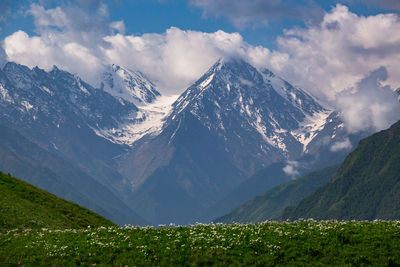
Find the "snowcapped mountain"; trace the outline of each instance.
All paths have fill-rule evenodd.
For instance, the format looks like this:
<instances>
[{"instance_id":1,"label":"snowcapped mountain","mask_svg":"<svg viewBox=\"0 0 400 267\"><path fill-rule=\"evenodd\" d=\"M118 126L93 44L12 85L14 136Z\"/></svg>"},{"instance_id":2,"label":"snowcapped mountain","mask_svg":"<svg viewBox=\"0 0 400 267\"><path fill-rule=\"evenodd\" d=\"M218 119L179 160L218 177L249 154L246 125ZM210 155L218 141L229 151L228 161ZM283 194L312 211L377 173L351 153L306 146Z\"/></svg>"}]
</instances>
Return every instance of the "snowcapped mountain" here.
<instances>
[{"instance_id":1,"label":"snowcapped mountain","mask_svg":"<svg viewBox=\"0 0 400 267\"><path fill-rule=\"evenodd\" d=\"M161 95L156 89L154 84L139 71L135 71L113 64L108 69L103 75L103 79L102 88L109 93L114 96L125 100L133 103L136 105L143 103L145 104L154 102L157 97Z\"/></svg>"},{"instance_id":2,"label":"snowcapped mountain","mask_svg":"<svg viewBox=\"0 0 400 267\"><path fill-rule=\"evenodd\" d=\"M0 72L1 110L3 114L3 120L8 120L27 128L28 124L33 127L40 126L55 128L59 128L67 124L74 124L76 128L85 127L96 129L117 126L118 124L136 113L138 109L135 105L123 99L117 99L104 91L96 89L83 81L77 76L61 70L54 66L53 70L47 72L36 67L31 70L25 66L19 65L15 63L8 62Z\"/></svg>"},{"instance_id":3,"label":"snowcapped mountain","mask_svg":"<svg viewBox=\"0 0 400 267\"><path fill-rule=\"evenodd\" d=\"M172 120L179 120L179 115L187 111L194 115L208 128L213 128L219 135L228 137L230 125L233 119L241 123L235 128L236 136L249 137L248 131L256 138L247 141L249 146L255 145L270 155L275 151L289 158L294 158L307 149L308 144L323 126L331 111L323 107L310 95L304 91L295 87L267 70L263 70L261 73L244 61L226 62L219 60L208 72L182 95L174 105L174 110L172 114ZM299 143L303 146L300 150Z\"/></svg>"},{"instance_id":4,"label":"snowcapped mountain","mask_svg":"<svg viewBox=\"0 0 400 267\"><path fill-rule=\"evenodd\" d=\"M140 211L142 216L156 223L187 223L202 218L203 212L236 186L260 169L274 162L294 160L312 152L318 154L322 145L328 148L342 134L335 136L334 131L342 131L338 126L339 121L332 119L336 114L324 107L313 97L305 91L291 85L267 70L259 71L242 60L220 60L182 94L172 105L172 109L166 118L160 131L155 134L144 137L132 145L132 149L118 161L120 171L132 188L134 196L131 200L136 210Z\"/></svg>"},{"instance_id":5,"label":"snowcapped mountain","mask_svg":"<svg viewBox=\"0 0 400 267\"><path fill-rule=\"evenodd\" d=\"M125 214L117 220L122 223L134 223L127 209L121 213L124 207L128 208L116 194L117 188L121 183L122 177L111 165L112 158L125 152L125 147L98 136L95 132L107 128L117 127L136 116L138 109L134 104L123 99L118 99L103 90L97 89L84 82L77 76L54 67L51 71L47 72L36 67L32 69L9 61L0 72L0 138L2 150L0 148L4 171L9 170L15 173L20 173L22 178L33 179L42 187L88 207L99 207L99 212L109 218L116 218ZM68 192L74 187L77 192ZM100 204L105 202L109 203L104 205Z\"/></svg>"},{"instance_id":6,"label":"snowcapped mountain","mask_svg":"<svg viewBox=\"0 0 400 267\"><path fill-rule=\"evenodd\" d=\"M63 158L75 164L92 176L108 186L114 186L122 179L120 175L111 165L112 158L121 154L126 150L126 146L115 143L95 134L104 129L110 129L117 128L132 121L136 116L138 109L134 104L123 99L118 99L103 90L97 89L86 83L77 76L54 67L51 71L47 72L36 67L32 69L12 62L6 64L0 72L0 85L1 89L0 108L0 123L18 131L42 148Z\"/></svg>"}]
</instances>

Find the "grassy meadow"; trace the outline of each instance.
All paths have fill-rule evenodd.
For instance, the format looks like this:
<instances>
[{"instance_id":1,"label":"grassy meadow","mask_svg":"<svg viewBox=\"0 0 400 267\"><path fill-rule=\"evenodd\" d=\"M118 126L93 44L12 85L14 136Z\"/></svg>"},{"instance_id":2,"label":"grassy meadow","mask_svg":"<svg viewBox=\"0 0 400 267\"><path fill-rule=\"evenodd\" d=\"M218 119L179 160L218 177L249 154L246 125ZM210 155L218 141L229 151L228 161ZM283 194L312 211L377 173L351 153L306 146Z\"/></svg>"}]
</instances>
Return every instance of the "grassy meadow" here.
<instances>
[{"instance_id":1,"label":"grassy meadow","mask_svg":"<svg viewBox=\"0 0 400 267\"><path fill-rule=\"evenodd\" d=\"M260 266L270 265L283 266L293 265L316 266L330 265L335 266L359 266L363 265L384 266L400 266L400 221L325 221L301 220L294 222L267 222L256 224L199 224L188 226L133 227L129 226L122 228L114 226L93 228L56 230L48 229L32 230L28 228L12 230L0 234L0 265L9 266L110 266L202 266L206 265L221 266L233 265Z\"/></svg>"}]
</instances>

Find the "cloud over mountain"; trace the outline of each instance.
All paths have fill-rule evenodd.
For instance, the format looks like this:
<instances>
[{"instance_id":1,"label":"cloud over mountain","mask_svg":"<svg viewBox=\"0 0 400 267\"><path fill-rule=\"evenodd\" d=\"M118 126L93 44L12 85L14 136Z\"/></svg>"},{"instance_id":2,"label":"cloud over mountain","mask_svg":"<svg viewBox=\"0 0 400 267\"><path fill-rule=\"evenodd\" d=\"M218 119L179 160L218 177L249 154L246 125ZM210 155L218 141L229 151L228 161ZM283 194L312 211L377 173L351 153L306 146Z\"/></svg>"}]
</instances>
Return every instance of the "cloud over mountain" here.
<instances>
[{"instance_id":1,"label":"cloud over mountain","mask_svg":"<svg viewBox=\"0 0 400 267\"><path fill-rule=\"evenodd\" d=\"M382 67L374 71L366 77L361 80L355 87L342 92L337 96L336 105L341 112L343 118L348 130L351 132L356 132L362 130L368 130L377 131L387 128L394 123L400 118L400 105L398 101L397 96L393 89L388 86L383 86L382 83L385 82L388 77L386 68Z\"/></svg>"},{"instance_id":2,"label":"cloud over mountain","mask_svg":"<svg viewBox=\"0 0 400 267\"><path fill-rule=\"evenodd\" d=\"M160 91L164 93L180 93L203 73L220 57L239 57L259 68L266 67L290 81L310 91L315 95L340 108L348 124L355 122L351 119L353 110L346 107L343 98L348 95L349 88L359 88L360 81L382 65L387 73L384 79L379 79L378 93L382 86L389 84L393 88L400 88L400 20L397 14L379 14L365 17L353 13L345 6L338 4L329 12L325 13L319 23L309 24L302 28L289 29L277 40L279 49L271 50L262 46L255 46L247 43L239 33L228 33L221 30L209 33L172 27L161 33L148 33L140 35L126 35L124 20L111 21L109 16L107 7L102 1L91 1L91 12L87 12L86 7L75 5L69 5L47 9L38 4L32 4L26 15L33 16L37 34L29 34L21 30L16 32L5 38L3 46L7 60L13 61L33 67L37 65L42 68L51 69L53 65L78 74L93 84L98 86L99 76L105 65L113 63L142 71L157 84ZM365 126L379 128L393 120L388 117L392 112L385 111L388 106L378 100L374 113L377 119L382 119L382 123L370 122ZM191 4L208 8L208 12L224 1L192 0ZM239 1L232 5L219 10L225 15L234 14L241 5ZM262 1L251 1L247 7L249 14L262 15L264 11L254 12ZM369 91L369 95L363 93L364 103L373 102L376 94ZM270 3L277 9L282 8L290 2L277 0ZM356 124L351 129L360 131L360 126ZM358 93L347 97L355 97L362 93ZM264 2L265 10L270 10ZM209 13L214 16L219 14Z\"/></svg>"}]
</instances>

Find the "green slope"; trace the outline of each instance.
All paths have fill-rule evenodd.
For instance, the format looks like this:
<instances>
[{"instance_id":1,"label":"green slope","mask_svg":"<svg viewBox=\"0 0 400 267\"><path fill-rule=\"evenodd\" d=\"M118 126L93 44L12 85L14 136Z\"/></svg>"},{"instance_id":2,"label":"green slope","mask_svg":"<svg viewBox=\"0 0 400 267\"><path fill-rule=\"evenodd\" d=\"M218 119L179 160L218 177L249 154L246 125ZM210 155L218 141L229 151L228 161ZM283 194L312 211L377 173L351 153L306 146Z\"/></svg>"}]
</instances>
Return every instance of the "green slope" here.
<instances>
[{"instance_id":1,"label":"green slope","mask_svg":"<svg viewBox=\"0 0 400 267\"><path fill-rule=\"evenodd\" d=\"M275 187L269 190L262 195L256 197L244 203L236 208L228 214L216 220L216 222L231 223L235 222L244 223L250 223L261 222L267 220L278 219L285 208L291 205L296 205L302 199L310 194L330 180L339 166L331 166L318 171L312 172L290 182Z\"/></svg>"},{"instance_id":2,"label":"green slope","mask_svg":"<svg viewBox=\"0 0 400 267\"><path fill-rule=\"evenodd\" d=\"M361 141L357 149L348 156L340 167L332 181L301 201L298 206L288 208L284 211L283 218L294 219L301 218L328 219L356 219L361 220L384 219L400 219L400 120L389 129L375 134Z\"/></svg>"},{"instance_id":3,"label":"green slope","mask_svg":"<svg viewBox=\"0 0 400 267\"><path fill-rule=\"evenodd\" d=\"M115 226L112 222L91 211L76 204L57 197L49 192L40 189L13 177L0 172L0 232L6 232L7 230L14 229L30 228L35 229L41 228L60 229L77 229L89 226L97 227L102 226Z\"/></svg>"}]
</instances>

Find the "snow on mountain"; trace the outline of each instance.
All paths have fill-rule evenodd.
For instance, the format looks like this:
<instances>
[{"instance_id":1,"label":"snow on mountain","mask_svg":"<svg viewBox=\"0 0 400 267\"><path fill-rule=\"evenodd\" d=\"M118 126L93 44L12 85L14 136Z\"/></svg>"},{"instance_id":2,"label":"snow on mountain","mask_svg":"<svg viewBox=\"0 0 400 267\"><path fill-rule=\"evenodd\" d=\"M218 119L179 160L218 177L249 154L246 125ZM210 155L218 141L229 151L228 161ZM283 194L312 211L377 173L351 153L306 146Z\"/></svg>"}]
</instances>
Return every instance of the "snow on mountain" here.
<instances>
[{"instance_id":1,"label":"snow on mountain","mask_svg":"<svg viewBox=\"0 0 400 267\"><path fill-rule=\"evenodd\" d=\"M154 84L139 71L135 71L113 64L103 75L103 89L109 93L114 96L131 102L137 105L152 103L160 94L156 89Z\"/></svg>"},{"instance_id":2,"label":"snow on mountain","mask_svg":"<svg viewBox=\"0 0 400 267\"><path fill-rule=\"evenodd\" d=\"M316 112L311 116L309 115L299 124L299 128L292 131L291 130L291 134L303 145L303 152L307 152L307 148L310 143L317 134L322 130L323 130L327 122L327 119L332 112L328 110L324 111Z\"/></svg>"},{"instance_id":3,"label":"snow on mountain","mask_svg":"<svg viewBox=\"0 0 400 267\"><path fill-rule=\"evenodd\" d=\"M316 134L324 127L327 118L332 111L322 106L313 96L301 89L295 87L266 69L259 71L242 61L231 62L221 59L198 81L177 99L172 114L172 120L176 119L182 111L187 110L199 119L209 129L213 128L221 134L229 128L230 120L237 117L241 127L257 131L264 141L264 146L271 146L287 155L291 154L288 147L297 141L302 144L302 152L306 151L307 146Z\"/></svg>"},{"instance_id":4,"label":"snow on mountain","mask_svg":"<svg viewBox=\"0 0 400 267\"><path fill-rule=\"evenodd\" d=\"M133 145L134 143L145 135L154 135L160 132L162 128L165 119L171 111L173 102L177 99L178 95L174 95L170 96L159 96L151 103L139 107L139 110L134 118L133 116L130 121L125 123L119 124L118 127L96 130L96 134L105 138L115 143L129 145Z\"/></svg>"},{"instance_id":5,"label":"snow on mountain","mask_svg":"<svg viewBox=\"0 0 400 267\"><path fill-rule=\"evenodd\" d=\"M16 125L26 130L30 129L31 133L42 132L44 128L48 131L62 127L72 129L85 129L89 131L96 131L118 127L118 125L130 122L130 117L136 116L138 109L134 104L123 99L117 99L105 91L97 89L86 83L76 75L60 70L55 66L49 73L36 67L32 69L9 61L0 72L0 111L1 117L0 122ZM53 137L43 138L43 142L49 142L50 147L60 147L60 145L51 145L51 142L60 142L60 140L52 141Z\"/></svg>"}]
</instances>

